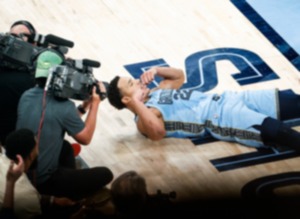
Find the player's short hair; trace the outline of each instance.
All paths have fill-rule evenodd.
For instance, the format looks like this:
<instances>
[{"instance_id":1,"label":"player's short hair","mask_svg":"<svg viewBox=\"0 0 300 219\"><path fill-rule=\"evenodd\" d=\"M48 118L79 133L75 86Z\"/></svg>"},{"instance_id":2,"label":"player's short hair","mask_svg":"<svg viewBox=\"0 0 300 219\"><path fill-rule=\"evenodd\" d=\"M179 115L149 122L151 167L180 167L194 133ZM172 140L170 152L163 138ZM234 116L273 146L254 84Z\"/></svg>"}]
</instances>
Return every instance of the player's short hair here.
<instances>
[{"instance_id":1,"label":"player's short hair","mask_svg":"<svg viewBox=\"0 0 300 219\"><path fill-rule=\"evenodd\" d=\"M16 155L18 154L24 159L26 159L30 154L34 148L36 144L35 137L34 133L31 130L27 129L20 129L10 133L6 138L4 146L5 150L6 156L12 160L17 160Z\"/></svg>"},{"instance_id":2,"label":"player's short hair","mask_svg":"<svg viewBox=\"0 0 300 219\"><path fill-rule=\"evenodd\" d=\"M112 79L110 83L108 88L107 97L111 105L120 110L126 107L124 103L121 101L122 97L120 90L118 87L118 82L120 78L121 77L117 76L116 77Z\"/></svg>"}]
</instances>

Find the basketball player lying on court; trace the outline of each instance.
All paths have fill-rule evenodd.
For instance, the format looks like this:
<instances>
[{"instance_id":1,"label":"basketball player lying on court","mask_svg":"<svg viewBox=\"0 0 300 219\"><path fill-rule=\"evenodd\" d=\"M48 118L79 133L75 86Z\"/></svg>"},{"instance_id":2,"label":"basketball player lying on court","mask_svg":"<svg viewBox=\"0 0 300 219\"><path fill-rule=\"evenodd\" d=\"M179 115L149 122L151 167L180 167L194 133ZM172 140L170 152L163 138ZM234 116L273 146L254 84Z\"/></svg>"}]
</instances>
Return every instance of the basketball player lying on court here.
<instances>
[{"instance_id":1,"label":"basketball player lying on court","mask_svg":"<svg viewBox=\"0 0 300 219\"><path fill-rule=\"evenodd\" d=\"M238 91L226 91L221 94L204 93L196 90L188 89L180 89L185 79L183 70L170 67L153 67L142 74L138 81L129 77L122 77L116 76L110 83L108 95L109 102L118 109L129 108L136 116L135 118L138 130L147 137L153 140L160 140L165 137L190 138L199 138L210 135L218 140L236 142L248 146L256 147L279 146L287 146L300 152L300 133L286 126L282 121L296 118L300 118L300 95L294 94L291 90L281 91L277 89ZM159 76L163 78L158 87L150 90L146 86L153 81L155 75Z\"/></svg>"}]
</instances>

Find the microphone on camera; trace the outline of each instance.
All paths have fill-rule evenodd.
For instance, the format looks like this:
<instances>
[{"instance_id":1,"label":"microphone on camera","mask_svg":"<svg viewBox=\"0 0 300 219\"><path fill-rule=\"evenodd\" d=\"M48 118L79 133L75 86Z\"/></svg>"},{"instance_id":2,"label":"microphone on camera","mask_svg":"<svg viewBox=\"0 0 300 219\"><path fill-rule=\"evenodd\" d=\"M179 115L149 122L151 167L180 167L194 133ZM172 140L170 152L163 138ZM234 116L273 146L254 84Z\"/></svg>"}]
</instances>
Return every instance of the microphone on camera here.
<instances>
[{"instance_id":1,"label":"microphone on camera","mask_svg":"<svg viewBox=\"0 0 300 219\"><path fill-rule=\"evenodd\" d=\"M100 62L88 59L83 59L82 61L83 65L92 67L96 67L96 68L100 67Z\"/></svg>"},{"instance_id":2,"label":"microphone on camera","mask_svg":"<svg viewBox=\"0 0 300 219\"><path fill-rule=\"evenodd\" d=\"M51 44L63 46L71 48L75 45L74 44L73 42L51 34L49 34L45 36L45 40L47 43L51 43Z\"/></svg>"}]
</instances>

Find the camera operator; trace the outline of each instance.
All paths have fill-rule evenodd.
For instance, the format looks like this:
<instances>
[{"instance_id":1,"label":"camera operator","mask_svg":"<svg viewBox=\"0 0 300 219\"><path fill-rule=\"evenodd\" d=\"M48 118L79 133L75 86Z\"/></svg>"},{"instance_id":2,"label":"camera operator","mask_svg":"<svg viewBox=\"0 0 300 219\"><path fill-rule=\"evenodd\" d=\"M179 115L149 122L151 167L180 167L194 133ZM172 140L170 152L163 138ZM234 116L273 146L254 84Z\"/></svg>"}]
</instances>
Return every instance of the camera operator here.
<instances>
[{"instance_id":1,"label":"camera operator","mask_svg":"<svg viewBox=\"0 0 300 219\"><path fill-rule=\"evenodd\" d=\"M29 176L40 193L60 197L66 197L75 201L80 200L96 192L108 184L114 178L112 173L107 167L98 167L83 169L75 169L75 159L73 154L73 150L69 142L63 139L66 133L71 136L79 143L83 145L88 145L92 139L96 124L98 107L101 100L94 87L93 91L89 99L83 103L88 111L85 122L81 118L81 116L73 101L66 98L58 98L51 93L47 93L45 87L50 69L63 63L64 59L60 54L53 50L48 50L41 53L37 59L37 66L35 75L37 86L26 91L22 96L19 102L18 111L17 129L23 128L27 128L33 131L38 137L39 152L37 169L33 171L32 176Z\"/></svg>"},{"instance_id":2,"label":"camera operator","mask_svg":"<svg viewBox=\"0 0 300 219\"><path fill-rule=\"evenodd\" d=\"M32 39L37 33L34 27L29 21L24 20L20 20L13 23L10 28L10 33L15 36L18 37L22 38L24 41L29 42L34 44L32 40Z\"/></svg>"},{"instance_id":3,"label":"camera operator","mask_svg":"<svg viewBox=\"0 0 300 219\"><path fill-rule=\"evenodd\" d=\"M20 69L5 67L1 65L2 60L0 60L0 100L1 105L0 112L0 145L4 143L6 136L15 129L17 114L17 107L19 99L23 92L34 86L34 76L26 69ZM20 20L15 22L11 25L9 33L21 38L26 42L30 36L36 34L36 30L30 22L24 20Z\"/></svg>"}]
</instances>

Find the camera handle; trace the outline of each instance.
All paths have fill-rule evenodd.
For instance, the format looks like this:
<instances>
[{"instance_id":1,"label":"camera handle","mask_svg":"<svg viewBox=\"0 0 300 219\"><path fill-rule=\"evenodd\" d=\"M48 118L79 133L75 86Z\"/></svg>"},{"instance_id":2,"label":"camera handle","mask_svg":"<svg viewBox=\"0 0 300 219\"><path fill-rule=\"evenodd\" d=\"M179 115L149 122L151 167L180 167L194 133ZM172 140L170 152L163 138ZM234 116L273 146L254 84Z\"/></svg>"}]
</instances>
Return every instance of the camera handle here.
<instances>
[{"instance_id":1,"label":"camera handle","mask_svg":"<svg viewBox=\"0 0 300 219\"><path fill-rule=\"evenodd\" d=\"M102 92L99 86L98 82L97 80L94 84L96 88L96 92L100 97L101 101L105 99L107 96L107 92ZM108 86L108 83L106 82L102 82L106 88L107 90Z\"/></svg>"},{"instance_id":2,"label":"camera handle","mask_svg":"<svg viewBox=\"0 0 300 219\"><path fill-rule=\"evenodd\" d=\"M46 84L44 88L45 91L47 91L49 87L50 83L52 80L53 74L53 70L51 70L50 72L49 70L49 74L47 78Z\"/></svg>"}]
</instances>

